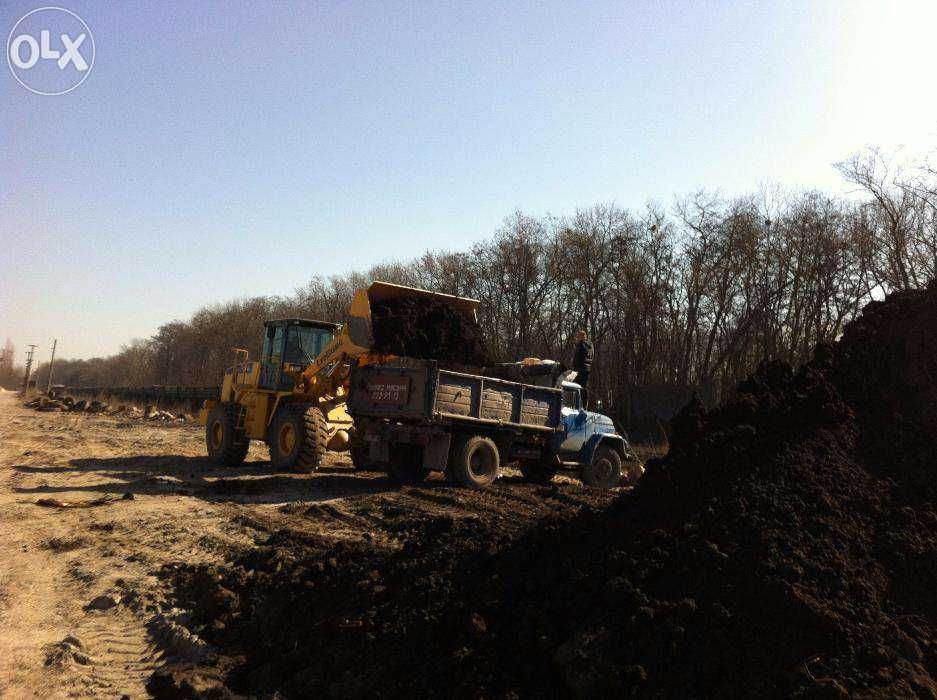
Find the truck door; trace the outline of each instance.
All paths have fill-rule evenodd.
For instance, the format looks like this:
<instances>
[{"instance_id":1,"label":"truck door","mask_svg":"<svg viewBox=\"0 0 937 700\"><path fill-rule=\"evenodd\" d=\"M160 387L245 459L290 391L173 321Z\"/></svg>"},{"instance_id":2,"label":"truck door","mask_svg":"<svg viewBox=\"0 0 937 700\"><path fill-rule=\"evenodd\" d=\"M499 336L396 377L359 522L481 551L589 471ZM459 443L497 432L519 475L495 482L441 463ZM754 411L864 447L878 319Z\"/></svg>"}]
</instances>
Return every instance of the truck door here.
<instances>
[{"instance_id":1,"label":"truck door","mask_svg":"<svg viewBox=\"0 0 937 700\"><path fill-rule=\"evenodd\" d=\"M580 391L577 387L563 387L563 405L561 411L561 418L566 430L566 435L560 447L560 456L565 459L579 452L588 436L587 423L588 414L582 406Z\"/></svg>"}]
</instances>

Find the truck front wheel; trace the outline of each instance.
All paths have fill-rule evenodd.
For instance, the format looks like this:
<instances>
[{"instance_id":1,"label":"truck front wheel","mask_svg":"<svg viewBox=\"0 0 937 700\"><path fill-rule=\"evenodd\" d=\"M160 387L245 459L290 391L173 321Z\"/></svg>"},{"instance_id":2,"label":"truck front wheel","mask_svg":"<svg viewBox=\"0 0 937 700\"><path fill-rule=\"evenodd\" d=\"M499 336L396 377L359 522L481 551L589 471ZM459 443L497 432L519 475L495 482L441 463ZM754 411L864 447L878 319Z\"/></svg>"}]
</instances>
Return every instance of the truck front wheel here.
<instances>
[{"instance_id":1,"label":"truck front wheel","mask_svg":"<svg viewBox=\"0 0 937 700\"><path fill-rule=\"evenodd\" d=\"M581 480L587 485L596 488L609 489L619 485L622 477L622 462L621 457L615 449L607 446L598 446L591 464L582 466Z\"/></svg>"},{"instance_id":2,"label":"truck front wheel","mask_svg":"<svg viewBox=\"0 0 937 700\"><path fill-rule=\"evenodd\" d=\"M489 438L475 435L468 438L462 445L449 467L451 475L457 483L467 488L478 489L489 485L494 482L498 475L500 466L500 454L494 441Z\"/></svg>"}]
</instances>

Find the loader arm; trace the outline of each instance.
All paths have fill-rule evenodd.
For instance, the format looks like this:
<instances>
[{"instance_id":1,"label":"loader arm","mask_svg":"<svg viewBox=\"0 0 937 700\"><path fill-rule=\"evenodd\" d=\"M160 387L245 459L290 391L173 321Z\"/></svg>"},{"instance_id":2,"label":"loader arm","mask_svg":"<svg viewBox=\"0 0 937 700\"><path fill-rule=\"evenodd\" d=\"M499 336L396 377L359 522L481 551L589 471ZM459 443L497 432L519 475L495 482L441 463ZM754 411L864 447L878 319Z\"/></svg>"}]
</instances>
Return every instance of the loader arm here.
<instances>
[{"instance_id":1,"label":"loader arm","mask_svg":"<svg viewBox=\"0 0 937 700\"><path fill-rule=\"evenodd\" d=\"M347 366L349 362L372 354L371 350L356 343L349 328L346 324L339 333L330 341L319 355L305 369L302 375L303 392L318 398L327 394L334 395L338 392L338 387L343 385L348 371Z\"/></svg>"}]
</instances>

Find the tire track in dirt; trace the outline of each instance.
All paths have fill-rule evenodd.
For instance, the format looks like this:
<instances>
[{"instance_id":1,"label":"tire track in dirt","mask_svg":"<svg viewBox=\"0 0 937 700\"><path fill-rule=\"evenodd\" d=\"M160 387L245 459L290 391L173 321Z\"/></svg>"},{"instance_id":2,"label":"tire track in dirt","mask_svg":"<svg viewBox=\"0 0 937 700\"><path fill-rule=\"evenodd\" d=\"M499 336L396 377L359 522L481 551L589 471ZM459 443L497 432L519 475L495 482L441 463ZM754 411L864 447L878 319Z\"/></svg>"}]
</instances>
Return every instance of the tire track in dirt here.
<instances>
[{"instance_id":1,"label":"tire track in dirt","mask_svg":"<svg viewBox=\"0 0 937 700\"><path fill-rule=\"evenodd\" d=\"M92 663L86 667L88 673L82 681L91 697L146 696L145 685L154 671L164 664L164 655L137 618L127 611L106 611L89 614L75 626L73 635L83 643Z\"/></svg>"}]
</instances>

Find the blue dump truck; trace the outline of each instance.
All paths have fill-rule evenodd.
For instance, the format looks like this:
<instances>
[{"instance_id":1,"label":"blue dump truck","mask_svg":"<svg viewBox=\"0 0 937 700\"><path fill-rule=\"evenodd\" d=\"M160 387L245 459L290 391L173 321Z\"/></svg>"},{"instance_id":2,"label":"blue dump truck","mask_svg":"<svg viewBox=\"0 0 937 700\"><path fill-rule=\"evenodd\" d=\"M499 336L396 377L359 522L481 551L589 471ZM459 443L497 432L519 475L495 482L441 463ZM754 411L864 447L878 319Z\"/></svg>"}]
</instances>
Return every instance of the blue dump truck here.
<instances>
[{"instance_id":1,"label":"blue dump truck","mask_svg":"<svg viewBox=\"0 0 937 700\"><path fill-rule=\"evenodd\" d=\"M624 435L618 434L610 417L583 409L579 384L560 380L557 386L544 386L440 368L436 361L399 358L390 363L352 367L347 405L355 425L353 456L356 463L386 470L400 484L420 484L432 471L444 471L453 482L469 488L483 488L497 479L502 465L516 464L529 481L547 485L559 472L573 475L589 486L608 489L638 479L643 470Z\"/></svg>"}]
</instances>

